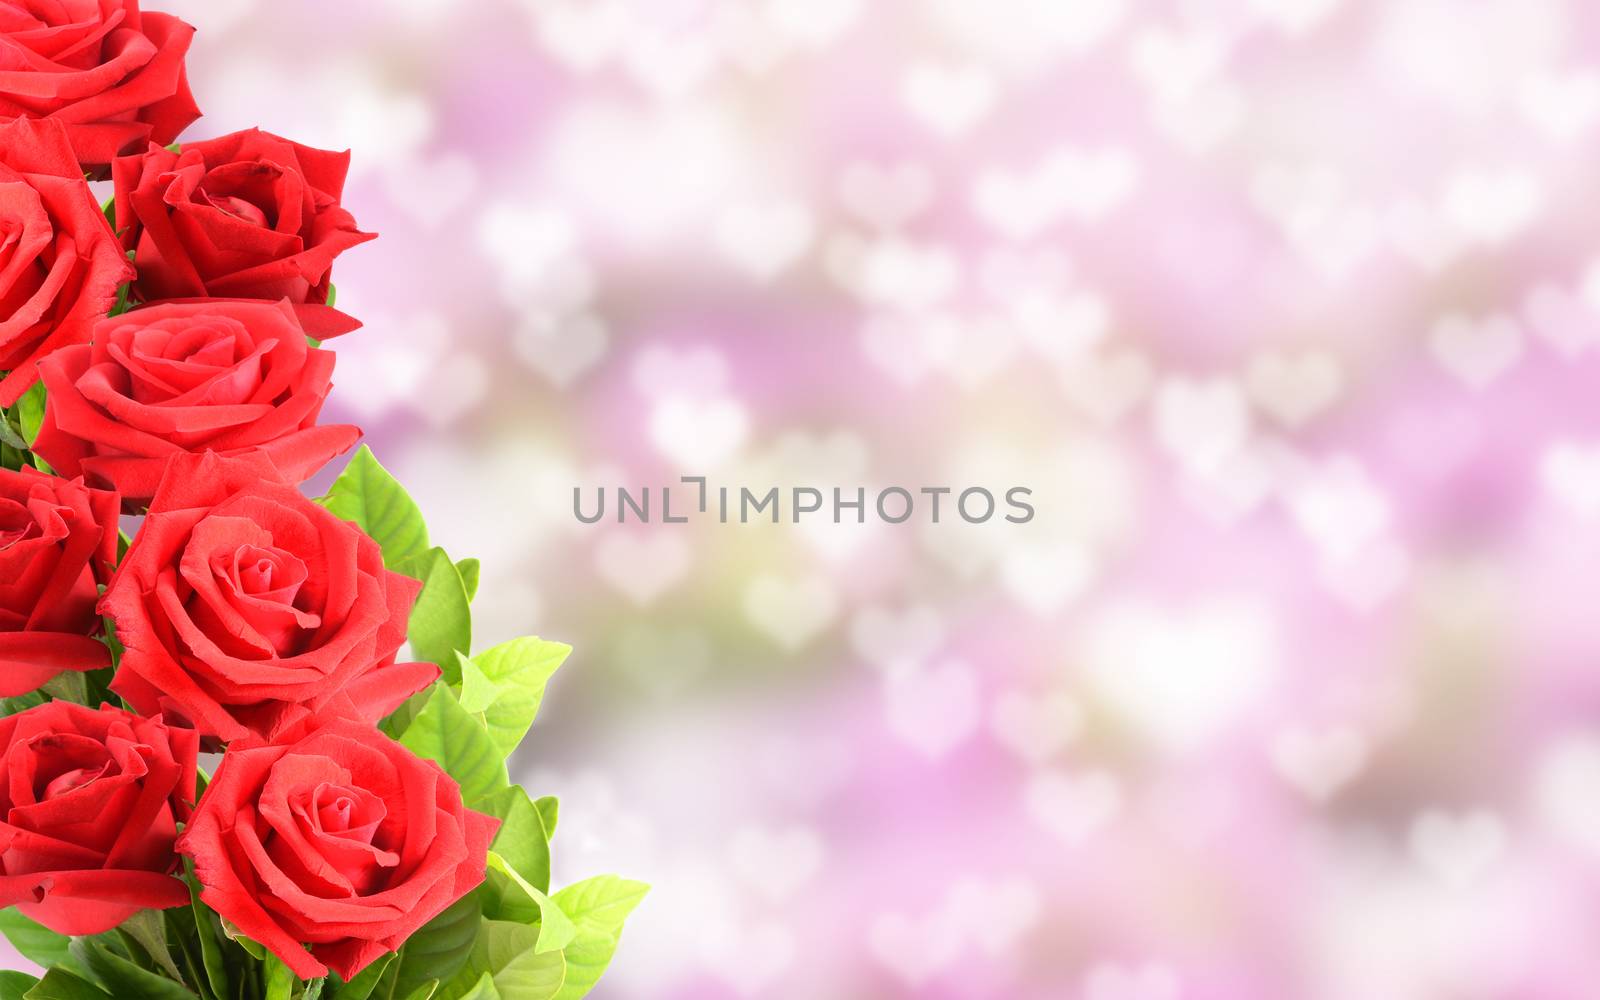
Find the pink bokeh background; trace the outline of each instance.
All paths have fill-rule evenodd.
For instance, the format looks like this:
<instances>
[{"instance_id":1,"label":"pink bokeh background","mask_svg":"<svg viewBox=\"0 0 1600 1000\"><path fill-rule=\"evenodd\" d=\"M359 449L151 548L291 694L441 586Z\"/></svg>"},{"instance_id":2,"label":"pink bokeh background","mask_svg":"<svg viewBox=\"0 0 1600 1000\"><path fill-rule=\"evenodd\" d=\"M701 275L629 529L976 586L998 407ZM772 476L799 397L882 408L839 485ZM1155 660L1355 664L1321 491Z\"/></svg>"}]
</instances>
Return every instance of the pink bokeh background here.
<instances>
[{"instance_id":1,"label":"pink bokeh background","mask_svg":"<svg viewBox=\"0 0 1600 1000\"><path fill-rule=\"evenodd\" d=\"M1600 199L1600 7L1575 0L925 0L275 0L149 0L199 26L190 71L205 115L191 138L253 126L355 154L347 205L382 238L339 261L339 303L368 326L343 340L329 420L354 421L420 500L440 544L484 561L477 645L532 632L576 645L513 772L533 793L562 795L557 882L611 870L655 884L598 996L610 998L1084 998L1088 1000L1578 1000L1600 994L1600 612ZM572 489L670 484L684 474L735 487L1031 486L1032 524L578 525Z\"/></svg>"}]
</instances>

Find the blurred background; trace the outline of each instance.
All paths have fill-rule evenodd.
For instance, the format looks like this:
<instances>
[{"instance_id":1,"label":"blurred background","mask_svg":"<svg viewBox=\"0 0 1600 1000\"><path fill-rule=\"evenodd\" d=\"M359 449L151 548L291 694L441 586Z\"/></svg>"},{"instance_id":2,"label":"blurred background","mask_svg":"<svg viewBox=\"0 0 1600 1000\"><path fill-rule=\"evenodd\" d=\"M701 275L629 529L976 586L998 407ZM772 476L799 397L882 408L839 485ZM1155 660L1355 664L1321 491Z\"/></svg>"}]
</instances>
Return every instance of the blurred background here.
<instances>
[{"instance_id":1,"label":"blurred background","mask_svg":"<svg viewBox=\"0 0 1600 1000\"><path fill-rule=\"evenodd\" d=\"M557 882L611 870L655 884L598 996L609 998L1080 998L1091 1000L1551 1000L1600 996L1600 198L1600 6L1578 0L147 0L198 25L190 72L205 115L189 139L256 125L312 145L355 150L347 206L383 238L340 259L339 304L367 325L343 340L329 419L355 422L423 505L437 542L484 561L477 646L532 632L576 646L512 772L535 793L562 796ZM686 474L737 487L1031 486L1032 524L579 525L572 490L670 484Z\"/></svg>"}]
</instances>

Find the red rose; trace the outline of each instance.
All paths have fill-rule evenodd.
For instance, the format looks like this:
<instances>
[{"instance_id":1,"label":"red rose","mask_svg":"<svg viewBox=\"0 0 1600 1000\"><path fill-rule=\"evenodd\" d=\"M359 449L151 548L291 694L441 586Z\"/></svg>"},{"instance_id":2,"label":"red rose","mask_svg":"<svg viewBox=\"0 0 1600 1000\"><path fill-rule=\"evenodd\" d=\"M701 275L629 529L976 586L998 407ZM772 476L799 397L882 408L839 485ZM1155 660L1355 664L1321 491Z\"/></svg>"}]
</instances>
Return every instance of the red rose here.
<instances>
[{"instance_id":1,"label":"red rose","mask_svg":"<svg viewBox=\"0 0 1600 1000\"><path fill-rule=\"evenodd\" d=\"M210 452L171 458L142 527L101 602L125 649L111 687L137 710L187 719L205 734L229 741L252 735L271 740L315 715L328 714L374 722L439 675L434 664L394 663L395 653L405 640L410 608L421 587L416 580L385 570L377 542L284 483L269 459L258 453L227 459Z\"/></svg>"},{"instance_id":2,"label":"red rose","mask_svg":"<svg viewBox=\"0 0 1600 1000\"><path fill-rule=\"evenodd\" d=\"M144 154L121 157L113 165L116 219L125 249L135 251L138 276L133 293L139 301L200 298L288 299L295 304L310 335L322 339L356 329L359 323L327 306L332 263L344 250L376 237L358 230L354 219L340 204L350 154L313 149L255 129L206 141L185 144L179 154L154 144Z\"/></svg>"},{"instance_id":3,"label":"red rose","mask_svg":"<svg viewBox=\"0 0 1600 1000\"><path fill-rule=\"evenodd\" d=\"M96 609L100 584L110 578L117 551L117 495L85 487L81 482L48 476L29 468L19 471L0 470L0 696L14 696L33 690L63 671L94 669L111 665L107 647L92 637L102 627Z\"/></svg>"},{"instance_id":4,"label":"red rose","mask_svg":"<svg viewBox=\"0 0 1600 1000\"><path fill-rule=\"evenodd\" d=\"M288 746L232 746L179 842L179 851L193 858L204 901L305 979L326 975L330 967L347 981L383 954L399 947L413 932L483 882L488 848L499 821L464 807L459 786L438 767L370 727L339 720Z\"/></svg>"},{"instance_id":5,"label":"red rose","mask_svg":"<svg viewBox=\"0 0 1600 1000\"><path fill-rule=\"evenodd\" d=\"M115 305L118 285L133 278L133 272L82 175L60 122L21 119L0 125L0 271L0 371L10 371L0 382L0 406L10 406L37 380L35 362L58 347L88 342L92 325ZM9 9L0 1L0 12Z\"/></svg>"},{"instance_id":6,"label":"red rose","mask_svg":"<svg viewBox=\"0 0 1600 1000\"><path fill-rule=\"evenodd\" d=\"M46 414L33 449L59 472L117 489L126 504L140 508L152 498L170 456L187 452L214 451L231 456L255 449L266 453L290 483L301 483L359 439L360 430L350 425L316 426L317 416L329 391L335 360L333 353L308 348L304 331L288 304L218 301L150 306L103 321L95 329L93 346L75 346L55 352L39 366L48 391Z\"/></svg>"},{"instance_id":7,"label":"red rose","mask_svg":"<svg viewBox=\"0 0 1600 1000\"><path fill-rule=\"evenodd\" d=\"M107 706L97 711L69 702L53 701L0 720L0 752L6 781L0 783L0 906L17 905L21 913L63 935L91 935L109 930L143 909L162 909L188 904L190 894L182 881L172 876L179 862L174 849L177 823L188 820L196 786L197 733Z\"/></svg>"},{"instance_id":8,"label":"red rose","mask_svg":"<svg viewBox=\"0 0 1600 1000\"><path fill-rule=\"evenodd\" d=\"M102 172L116 155L147 143L169 144L200 115L186 81L184 60L195 29L168 14L140 12L137 0L6 0L0 3L0 118L54 119L65 125L82 172Z\"/></svg>"}]
</instances>

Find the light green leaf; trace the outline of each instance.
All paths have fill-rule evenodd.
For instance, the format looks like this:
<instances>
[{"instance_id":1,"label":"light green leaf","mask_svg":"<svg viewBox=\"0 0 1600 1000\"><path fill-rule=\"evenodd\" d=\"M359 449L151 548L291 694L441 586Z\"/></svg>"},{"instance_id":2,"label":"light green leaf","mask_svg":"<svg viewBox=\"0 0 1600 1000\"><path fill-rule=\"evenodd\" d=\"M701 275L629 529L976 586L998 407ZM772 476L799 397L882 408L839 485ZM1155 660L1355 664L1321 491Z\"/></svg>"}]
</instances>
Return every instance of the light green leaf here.
<instances>
[{"instance_id":1,"label":"light green leaf","mask_svg":"<svg viewBox=\"0 0 1600 1000\"><path fill-rule=\"evenodd\" d=\"M400 737L400 742L420 756L434 760L460 785L464 800L470 804L509 784L505 762L482 725L457 702L452 692L442 683L436 682L429 699Z\"/></svg>"},{"instance_id":2,"label":"light green leaf","mask_svg":"<svg viewBox=\"0 0 1600 1000\"><path fill-rule=\"evenodd\" d=\"M533 949L540 954L559 950L572 941L576 933L576 927L556 903L543 892L525 880L499 855L490 850L487 860L489 869L506 877L536 910L540 925L539 934ZM521 923L531 923L535 911L524 905L515 919Z\"/></svg>"},{"instance_id":3,"label":"light green leaf","mask_svg":"<svg viewBox=\"0 0 1600 1000\"><path fill-rule=\"evenodd\" d=\"M502 755L509 756L521 742L537 716L549 680L571 652L570 646L533 637L523 637L498 645L473 657L472 661L498 692L493 702L482 710L485 725Z\"/></svg>"},{"instance_id":4,"label":"light green leaf","mask_svg":"<svg viewBox=\"0 0 1600 1000\"><path fill-rule=\"evenodd\" d=\"M550 1000L558 994L565 977L565 961L560 951L539 953L535 949L539 935L538 929L519 923L484 919L469 961L459 973L441 989L438 1000L461 1000L471 995L485 974L490 975L502 1000Z\"/></svg>"},{"instance_id":5,"label":"light green leaf","mask_svg":"<svg viewBox=\"0 0 1600 1000\"><path fill-rule=\"evenodd\" d=\"M392 738L398 740L426 704L432 694L432 688L428 687L410 696L398 708L379 724L382 731Z\"/></svg>"},{"instance_id":6,"label":"light green leaf","mask_svg":"<svg viewBox=\"0 0 1600 1000\"><path fill-rule=\"evenodd\" d=\"M553 841L559 816L559 801L557 797L551 796L545 796L535 800L535 806L539 813L548 840Z\"/></svg>"},{"instance_id":7,"label":"light green leaf","mask_svg":"<svg viewBox=\"0 0 1600 1000\"><path fill-rule=\"evenodd\" d=\"M577 927L575 938L565 947L566 978L557 1000L577 1000L587 994L599 980L609 965L619 943L624 922L648 892L648 885L611 876L600 876L568 887L555 894L554 899Z\"/></svg>"},{"instance_id":8,"label":"light green leaf","mask_svg":"<svg viewBox=\"0 0 1600 1000\"><path fill-rule=\"evenodd\" d=\"M471 652L471 620L470 603L460 572L442 548L434 548L394 566L395 571L421 580L424 586L411 612L408 635L413 653L421 659L438 664L447 683L460 683L459 666L455 654Z\"/></svg>"},{"instance_id":9,"label":"light green leaf","mask_svg":"<svg viewBox=\"0 0 1600 1000\"><path fill-rule=\"evenodd\" d=\"M549 892L550 862L549 839L539 810L521 786L510 786L480 801L475 807L502 820L490 848L503 858L524 878L542 891Z\"/></svg>"},{"instance_id":10,"label":"light green leaf","mask_svg":"<svg viewBox=\"0 0 1600 1000\"><path fill-rule=\"evenodd\" d=\"M67 963L70 938L44 927L11 907L0 911L0 931L22 955L37 965L46 968Z\"/></svg>"},{"instance_id":11,"label":"light green leaf","mask_svg":"<svg viewBox=\"0 0 1600 1000\"><path fill-rule=\"evenodd\" d=\"M478 591L481 573L481 561L473 557L460 560L456 564L457 568L461 575L469 600L475 599Z\"/></svg>"},{"instance_id":12,"label":"light green leaf","mask_svg":"<svg viewBox=\"0 0 1600 1000\"><path fill-rule=\"evenodd\" d=\"M423 984L406 996L405 1000L430 1000L435 994L439 986L437 979Z\"/></svg>"},{"instance_id":13,"label":"light green leaf","mask_svg":"<svg viewBox=\"0 0 1600 1000\"><path fill-rule=\"evenodd\" d=\"M320 1000L325 987L329 981L327 977L320 977L307 983L306 988L299 1000Z\"/></svg>"},{"instance_id":14,"label":"light green leaf","mask_svg":"<svg viewBox=\"0 0 1600 1000\"><path fill-rule=\"evenodd\" d=\"M462 707L470 713L481 714L493 703L499 693L499 689L472 660L458 652L456 656L461 673L461 680L458 699Z\"/></svg>"},{"instance_id":15,"label":"light green leaf","mask_svg":"<svg viewBox=\"0 0 1600 1000\"><path fill-rule=\"evenodd\" d=\"M41 380L36 382L19 398L16 408L20 421L22 435L31 447L36 438L44 417L47 389Z\"/></svg>"},{"instance_id":16,"label":"light green leaf","mask_svg":"<svg viewBox=\"0 0 1600 1000\"><path fill-rule=\"evenodd\" d=\"M381 546L386 567L397 571L400 564L425 553L429 550L428 532L420 510L401 484L378 462L368 446L363 445L356 453L321 502L329 510L342 519L353 521Z\"/></svg>"},{"instance_id":17,"label":"light green leaf","mask_svg":"<svg viewBox=\"0 0 1600 1000\"><path fill-rule=\"evenodd\" d=\"M373 996L387 1000L417 996L431 996L438 983L456 975L471 955L481 922L481 905L476 893L470 893L414 933L404 944L384 975Z\"/></svg>"},{"instance_id":18,"label":"light green leaf","mask_svg":"<svg viewBox=\"0 0 1600 1000\"><path fill-rule=\"evenodd\" d=\"M297 982L297 976L284 962L275 955L269 954L265 961L264 973L266 1000L291 1000L294 987Z\"/></svg>"},{"instance_id":19,"label":"light green leaf","mask_svg":"<svg viewBox=\"0 0 1600 1000\"><path fill-rule=\"evenodd\" d=\"M61 968L53 968L48 970L42 980L25 994L26 1000L109 1000L109 996L98 987Z\"/></svg>"},{"instance_id":20,"label":"light green leaf","mask_svg":"<svg viewBox=\"0 0 1600 1000\"><path fill-rule=\"evenodd\" d=\"M463 996L462 1000L501 1000L501 995L495 985L492 975L485 971L471 990Z\"/></svg>"}]
</instances>

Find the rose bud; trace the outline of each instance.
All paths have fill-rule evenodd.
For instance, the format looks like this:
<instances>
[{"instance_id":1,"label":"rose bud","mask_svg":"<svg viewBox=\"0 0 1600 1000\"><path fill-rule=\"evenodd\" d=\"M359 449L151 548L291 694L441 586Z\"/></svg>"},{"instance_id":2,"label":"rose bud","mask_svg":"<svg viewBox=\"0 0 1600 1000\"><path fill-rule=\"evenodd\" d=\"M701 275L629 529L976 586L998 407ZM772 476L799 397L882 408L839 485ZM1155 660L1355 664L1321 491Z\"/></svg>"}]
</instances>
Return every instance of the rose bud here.
<instances>
[{"instance_id":1,"label":"rose bud","mask_svg":"<svg viewBox=\"0 0 1600 1000\"><path fill-rule=\"evenodd\" d=\"M322 713L374 723L438 676L432 663L394 663L421 583L385 569L379 545L359 529L302 496L261 452L228 459L210 452L171 458L143 525L101 601L101 610L113 619L124 651L111 687L137 710L186 720L207 735L228 742L251 735L270 740Z\"/></svg>"},{"instance_id":2,"label":"rose bud","mask_svg":"<svg viewBox=\"0 0 1600 1000\"><path fill-rule=\"evenodd\" d=\"M100 585L110 580L118 546L117 518L119 505L117 495L27 468L20 471L0 470L0 696L16 696L35 689L64 671L81 671L110 666L109 648L92 637L102 629L96 609Z\"/></svg>"},{"instance_id":3,"label":"rose bud","mask_svg":"<svg viewBox=\"0 0 1600 1000\"><path fill-rule=\"evenodd\" d=\"M168 14L141 11L137 0L54 0L50 2L0 3L0 41L8 54L0 80L0 118L52 119L64 124L81 173L102 175L114 156L152 143L170 145L199 114L186 79L185 58L195 29Z\"/></svg>"},{"instance_id":4,"label":"rose bud","mask_svg":"<svg viewBox=\"0 0 1600 1000\"><path fill-rule=\"evenodd\" d=\"M338 720L286 746L241 745L230 748L179 843L180 852L193 858L205 902L306 980L325 975L330 968L347 981L380 956L399 947L416 930L479 885L485 877L487 851L499 821L464 807L459 786L433 762L419 757L372 727Z\"/></svg>"},{"instance_id":5,"label":"rose bud","mask_svg":"<svg viewBox=\"0 0 1600 1000\"><path fill-rule=\"evenodd\" d=\"M0 406L12 406L37 379L36 361L62 346L87 343L94 323L105 316L116 302L118 285L133 278L133 272L80 170L64 126L58 121L20 119L0 126L0 231L7 235L0 243L0 371L10 372L0 379Z\"/></svg>"},{"instance_id":6,"label":"rose bud","mask_svg":"<svg viewBox=\"0 0 1600 1000\"><path fill-rule=\"evenodd\" d=\"M47 409L33 449L59 472L117 490L129 508L141 508L151 500L171 455L208 451L234 456L254 449L265 453L290 483L301 483L359 440L360 430L350 425L318 426L316 420L330 388L335 361L333 353L310 348L293 310L285 303L215 301L151 306L100 322L95 329L94 344L58 350L40 365L48 391Z\"/></svg>"},{"instance_id":7,"label":"rose bud","mask_svg":"<svg viewBox=\"0 0 1600 1000\"><path fill-rule=\"evenodd\" d=\"M16 905L22 914L63 935L92 935L114 928L141 910L188 905L187 886L173 875L180 861L173 848L178 824L189 819L196 786L197 733L108 706L96 710L65 701L53 701L0 720L0 751L6 780L0 783L0 906Z\"/></svg>"},{"instance_id":8,"label":"rose bud","mask_svg":"<svg viewBox=\"0 0 1600 1000\"><path fill-rule=\"evenodd\" d=\"M350 155L310 148L256 129L184 145L178 154L155 144L142 154L120 157L113 165L116 218L124 248L134 252L139 276L132 289L137 301L207 298L290 300L310 335L322 340L355 329L360 323L328 306L333 261L344 251L376 236L357 229L353 216L340 205Z\"/></svg>"}]
</instances>

